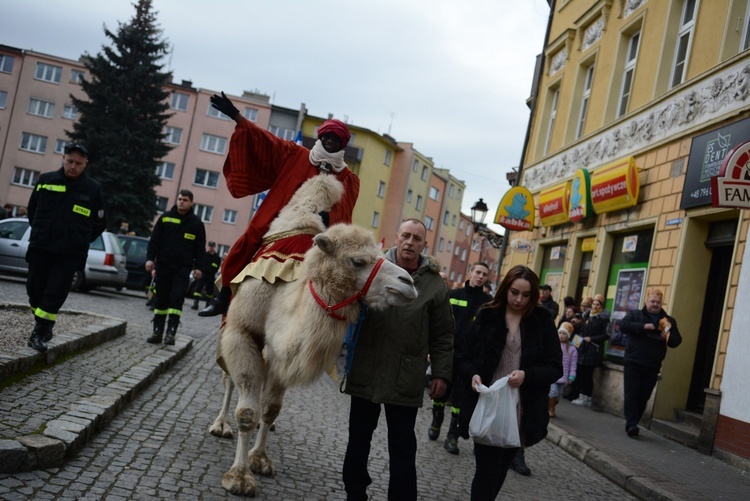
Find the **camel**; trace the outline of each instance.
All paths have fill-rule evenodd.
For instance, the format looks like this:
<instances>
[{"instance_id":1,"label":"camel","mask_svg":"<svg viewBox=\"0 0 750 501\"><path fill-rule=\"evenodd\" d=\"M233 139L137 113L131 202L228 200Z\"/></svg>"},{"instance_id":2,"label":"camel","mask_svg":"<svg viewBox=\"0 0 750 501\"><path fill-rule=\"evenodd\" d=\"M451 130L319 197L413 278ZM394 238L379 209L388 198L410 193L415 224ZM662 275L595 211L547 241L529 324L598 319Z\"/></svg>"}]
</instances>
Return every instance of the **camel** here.
<instances>
[{"instance_id":1,"label":"camel","mask_svg":"<svg viewBox=\"0 0 750 501\"><path fill-rule=\"evenodd\" d=\"M237 387L239 395L235 413L238 429L238 441L233 466L222 476L221 487L233 494L255 496L257 487L253 472L265 475L275 475L275 465L267 453L268 430L280 412L285 391L289 387L310 384L332 364L342 345L348 325L358 320L361 302L375 309L391 305L404 305L414 300L417 293L410 275L398 266L384 259L370 232L352 225L337 224L313 237L314 246L305 253L296 280L287 281L250 278L239 283L219 337L217 361L227 375L223 409L210 429L213 434L223 435L229 426L226 416L233 386ZM305 182L272 224L265 238L272 241L275 235L286 235L325 229L318 212L330 209L340 197L344 187L332 176L321 174ZM260 422L254 447L248 452L251 433Z\"/></svg>"}]
</instances>

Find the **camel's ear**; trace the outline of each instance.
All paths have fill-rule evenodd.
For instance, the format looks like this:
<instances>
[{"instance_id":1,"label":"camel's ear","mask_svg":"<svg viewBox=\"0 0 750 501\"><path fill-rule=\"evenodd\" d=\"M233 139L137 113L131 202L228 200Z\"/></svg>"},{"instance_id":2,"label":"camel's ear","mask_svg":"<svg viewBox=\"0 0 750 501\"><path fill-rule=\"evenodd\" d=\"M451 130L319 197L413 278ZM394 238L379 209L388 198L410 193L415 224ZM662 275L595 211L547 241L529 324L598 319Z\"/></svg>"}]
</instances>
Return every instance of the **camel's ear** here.
<instances>
[{"instance_id":1,"label":"camel's ear","mask_svg":"<svg viewBox=\"0 0 750 501\"><path fill-rule=\"evenodd\" d=\"M315 245L319 248L325 253L330 255L334 253L335 245L334 241L325 233L322 233L315 236L314 239Z\"/></svg>"}]
</instances>

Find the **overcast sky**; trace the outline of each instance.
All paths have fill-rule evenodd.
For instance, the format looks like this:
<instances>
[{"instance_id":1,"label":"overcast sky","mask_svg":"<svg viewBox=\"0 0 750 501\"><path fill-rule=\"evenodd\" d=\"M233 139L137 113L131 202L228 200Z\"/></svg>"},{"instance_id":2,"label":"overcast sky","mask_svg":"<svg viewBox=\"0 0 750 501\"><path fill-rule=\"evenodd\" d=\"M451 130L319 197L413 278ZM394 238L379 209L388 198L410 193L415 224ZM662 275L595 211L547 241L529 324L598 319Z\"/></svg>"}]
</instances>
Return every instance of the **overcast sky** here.
<instances>
[{"instance_id":1,"label":"overcast sky","mask_svg":"<svg viewBox=\"0 0 750 501\"><path fill-rule=\"evenodd\" d=\"M323 117L331 113L337 118L408 143L467 184L463 207L465 214L480 196L490 205L489 223L503 194L507 191L506 172L519 164L529 115L525 100L529 97L536 55L541 52L549 10L546 0L318 0L153 0L159 24L173 51L165 62L175 81L191 80L195 87L240 95L245 90L255 90L270 96L272 104L297 109L304 101L310 114ZM116 32L119 22L127 22L135 14L131 0L3 0L3 13L0 17L0 43L72 59L86 53L96 54L107 41L102 26Z\"/></svg>"}]
</instances>

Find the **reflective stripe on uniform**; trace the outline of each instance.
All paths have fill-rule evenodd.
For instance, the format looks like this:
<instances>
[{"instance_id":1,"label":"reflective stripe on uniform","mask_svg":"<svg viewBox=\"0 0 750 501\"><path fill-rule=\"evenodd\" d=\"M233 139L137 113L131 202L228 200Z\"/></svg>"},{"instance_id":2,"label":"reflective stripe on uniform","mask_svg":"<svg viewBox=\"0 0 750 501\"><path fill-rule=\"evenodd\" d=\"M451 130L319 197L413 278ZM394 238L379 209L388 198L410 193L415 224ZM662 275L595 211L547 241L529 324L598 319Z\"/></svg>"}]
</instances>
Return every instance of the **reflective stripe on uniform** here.
<instances>
[{"instance_id":1,"label":"reflective stripe on uniform","mask_svg":"<svg viewBox=\"0 0 750 501\"><path fill-rule=\"evenodd\" d=\"M169 315L172 315L181 316L182 312L181 310L172 308L170 308L167 310Z\"/></svg>"},{"instance_id":2,"label":"reflective stripe on uniform","mask_svg":"<svg viewBox=\"0 0 750 501\"><path fill-rule=\"evenodd\" d=\"M181 222L182 221L178 218L167 217L163 217L162 220L165 223L171 223L180 224Z\"/></svg>"},{"instance_id":3,"label":"reflective stripe on uniform","mask_svg":"<svg viewBox=\"0 0 750 501\"><path fill-rule=\"evenodd\" d=\"M84 207L78 205L74 205L73 208L73 212L80 214L89 218L91 214L91 210Z\"/></svg>"},{"instance_id":4,"label":"reflective stripe on uniform","mask_svg":"<svg viewBox=\"0 0 750 501\"><path fill-rule=\"evenodd\" d=\"M193 234L189 233L184 233L184 238L188 240L195 240L196 238L197 237Z\"/></svg>"},{"instance_id":5,"label":"reflective stripe on uniform","mask_svg":"<svg viewBox=\"0 0 750 501\"><path fill-rule=\"evenodd\" d=\"M160 315L165 316L168 314L168 310L166 310L154 309L154 314L156 315Z\"/></svg>"},{"instance_id":6,"label":"reflective stripe on uniform","mask_svg":"<svg viewBox=\"0 0 750 501\"><path fill-rule=\"evenodd\" d=\"M66 186L64 185L39 184L36 188L37 191L44 189L45 190L57 192L66 192Z\"/></svg>"},{"instance_id":7,"label":"reflective stripe on uniform","mask_svg":"<svg viewBox=\"0 0 750 501\"><path fill-rule=\"evenodd\" d=\"M465 307L469 306L468 305L468 301L455 298L450 298L450 304L454 306Z\"/></svg>"},{"instance_id":8,"label":"reflective stripe on uniform","mask_svg":"<svg viewBox=\"0 0 750 501\"><path fill-rule=\"evenodd\" d=\"M51 313L45 311L40 308L36 308L34 311L34 315L37 317L54 322L56 321L57 314Z\"/></svg>"}]
</instances>

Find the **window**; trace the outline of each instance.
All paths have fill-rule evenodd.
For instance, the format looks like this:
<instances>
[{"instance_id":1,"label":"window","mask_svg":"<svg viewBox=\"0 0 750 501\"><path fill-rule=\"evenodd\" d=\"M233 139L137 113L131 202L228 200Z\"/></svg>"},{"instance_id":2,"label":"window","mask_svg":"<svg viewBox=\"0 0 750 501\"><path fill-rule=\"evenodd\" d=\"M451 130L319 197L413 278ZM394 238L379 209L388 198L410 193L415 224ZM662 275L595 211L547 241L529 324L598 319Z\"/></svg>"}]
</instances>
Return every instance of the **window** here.
<instances>
[{"instance_id":1,"label":"window","mask_svg":"<svg viewBox=\"0 0 750 501\"><path fill-rule=\"evenodd\" d=\"M56 139L55 147L54 152L58 154L64 154L64 150L71 142L67 140L60 139Z\"/></svg>"},{"instance_id":2,"label":"window","mask_svg":"<svg viewBox=\"0 0 750 501\"><path fill-rule=\"evenodd\" d=\"M406 201L407 203L411 203L413 196L413 192L410 188L407 192Z\"/></svg>"},{"instance_id":3,"label":"window","mask_svg":"<svg viewBox=\"0 0 750 501\"><path fill-rule=\"evenodd\" d=\"M383 198L385 194L386 183L382 181L380 181L378 186L377 195L378 197Z\"/></svg>"},{"instance_id":4,"label":"window","mask_svg":"<svg viewBox=\"0 0 750 501\"><path fill-rule=\"evenodd\" d=\"M458 217L454 214L452 217L452 226L456 226L457 218Z\"/></svg>"},{"instance_id":5,"label":"window","mask_svg":"<svg viewBox=\"0 0 750 501\"><path fill-rule=\"evenodd\" d=\"M182 128L167 126L165 129L165 137L164 142L171 144L179 145L181 141Z\"/></svg>"},{"instance_id":6,"label":"window","mask_svg":"<svg viewBox=\"0 0 750 501\"><path fill-rule=\"evenodd\" d=\"M453 198L454 190L455 190L455 186L452 182L449 186L448 193L449 198Z\"/></svg>"},{"instance_id":7,"label":"window","mask_svg":"<svg viewBox=\"0 0 750 501\"><path fill-rule=\"evenodd\" d=\"M173 92L171 96L170 108L182 111L186 111L188 106L189 99L189 95L184 93L177 92Z\"/></svg>"},{"instance_id":8,"label":"window","mask_svg":"<svg viewBox=\"0 0 750 501\"><path fill-rule=\"evenodd\" d=\"M458 188L457 194L457 198L460 200L462 197L462 189L460 188Z\"/></svg>"},{"instance_id":9,"label":"window","mask_svg":"<svg viewBox=\"0 0 750 501\"><path fill-rule=\"evenodd\" d=\"M392 151L390 150L386 150L385 153L384 160L384 164L388 166L392 165L391 164L392 155Z\"/></svg>"},{"instance_id":10,"label":"window","mask_svg":"<svg viewBox=\"0 0 750 501\"><path fill-rule=\"evenodd\" d=\"M7 104L7 99L8 93L5 91L0 91L0 109L5 109Z\"/></svg>"},{"instance_id":11,"label":"window","mask_svg":"<svg viewBox=\"0 0 750 501\"><path fill-rule=\"evenodd\" d=\"M246 107L244 111L243 116L248 120L252 122L256 122L257 121L258 111L257 109L253 108Z\"/></svg>"},{"instance_id":12,"label":"window","mask_svg":"<svg viewBox=\"0 0 750 501\"><path fill-rule=\"evenodd\" d=\"M457 256L460 254L460 246L458 245L456 245L454 249L454 255Z\"/></svg>"},{"instance_id":13,"label":"window","mask_svg":"<svg viewBox=\"0 0 750 501\"><path fill-rule=\"evenodd\" d=\"M65 104L63 110L62 117L65 118L75 120L77 117L77 110L74 105L69 105Z\"/></svg>"},{"instance_id":14,"label":"window","mask_svg":"<svg viewBox=\"0 0 750 501\"><path fill-rule=\"evenodd\" d=\"M200 149L204 151L220 154L224 154L226 150L226 146L227 140L225 138L204 133L202 137Z\"/></svg>"},{"instance_id":15,"label":"window","mask_svg":"<svg viewBox=\"0 0 750 501\"><path fill-rule=\"evenodd\" d=\"M15 58L12 56L0 54L0 72L7 73L12 73Z\"/></svg>"},{"instance_id":16,"label":"window","mask_svg":"<svg viewBox=\"0 0 750 501\"><path fill-rule=\"evenodd\" d=\"M163 197L157 196L156 204L157 212L162 213L166 211L167 210L168 200L166 197Z\"/></svg>"},{"instance_id":17,"label":"window","mask_svg":"<svg viewBox=\"0 0 750 501\"><path fill-rule=\"evenodd\" d=\"M429 170L427 166L423 166L421 175L421 179L424 181L426 180L428 176Z\"/></svg>"},{"instance_id":18,"label":"window","mask_svg":"<svg viewBox=\"0 0 750 501\"><path fill-rule=\"evenodd\" d=\"M449 224L450 218L450 214L447 210L444 212L443 225L445 225Z\"/></svg>"},{"instance_id":19,"label":"window","mask_svg":"<svg viewBox=\"0 0 750 501\"><path fill-rule=\"evenodd\" d=\"M445 241L443 237L442 236L439 240L438 249L439 253L443 251Z\"/></svg>"},{"instance_id":20,"label":"window","mask_svg":"<svg viewBox=\"0 0 750 501\"><path fill-rule=\"evenodd\" d=\"M461 261L464 262L466 261L467 254L467 250L468 249L464 248L461 253Z\"/></svg>"},{"instance_id":21,"label":"window","mask_svg":"<svg viewBox=\"0 0 750 501\"><path fill-rule=\"evenodd\" d=\"M40 99L30 98L29 103L28 110L27 110L29 114L50 118L54 118L54 113L55 105L53 102L41 100Z\"/></svg>"},{"instance_id":22,"label":"window","mask_svg":"<svg viewBox=\"0 0 750 501\"><path fill-rule=\"evenodd\" d=\"M451 271L450 274L449 280L453 281L455 277L455 271Z\"/></svg>"},{"instance_id":23,"label":"window","mask_svg":"<svg viewBox=\"0 0 750 501\"><path fill-rule=\"evenodd\" d=\"M451 252L452 250L452 241L448 241L447 248L447 252Z\"/></svg>"},{"instance_id":24,"label":"window","mask_svg":"<svg viewBox=\"0 0 750 501\"><path fill-rule=\"evenodd\" d=\"M236 222L237 215L237 211L234 210L224 209L224 212L222 220L225 223L231 224L235 224Z\"/></svg>"},{"instance_id":25,"label":"window","mask_svg":"<svg viewBox=\"0 0 750 501\"><path fill-rule=\"evenodd\" d=\"M40 136L24 132L22 134L20 149L32 152L39 153L44 153L46 149L47 137L43 136Z\"/></svg>"},{"instance_id":26,"label":"window","mask_svg":"<svg viewBox=\"0 0 750 501\"><path fill-rule=\"evenodd\" d=\"M429 192L429 197L434 200L438 201L439 200L440 192L436 187L432 186L431 185Z\"/></svg>"},{"instance_id":27,"label":"window","mask_svg":"<svg viewBox=\"0 0 750 501\"><path fill-rule=\"evenodd\" d=\"M202 222L207 223L211 222L213 208L214 207L200 204L194 204L193 209L194 213L200 218Z\"/></svg>"},{"instance_id":28,"label":"window","mask_svg":"<svg viewBox=\"0 0 750 501\"><path fill-rule=\"evenodd\" d=\"M61 79L62 67L47 64L43 63L37 63L35 78L36 79L54 83L59 83Z\"/></svg>"},{"instance_id":29,"label":"window","mask_svg":"<svg viewBox=\"0 0 750 501\"><path fill-rule=\"evenodd\" d=\"M276 126L272 126L268 129L271 133L280 138L286 140L294 140L295 132L291 129Z\"/></svg>"},{"instance_id":30,"label":"window","mask_svg":"<svg viewBox=\"0 0 750 501\"><path fill-rule=\"evenodd\" d=\"M222 258L223 259L229 251L230 247L230 246L223 244L218 244L217 247L217 252Z\"/></svg>"},{"instance_id":31,"label":"window","mask_svg":"<svg viewBox=\"0 0 750 501\"><path fill-rule=\"evenodd\" d=\"M554 126L559 97L559 87L553 91L551 104L549 116L549 121L547 129L547 133L545 141L544 151L544 155L548 154L551 138L554 130Z\"/></svg>"},{"instance_id":32,"label":"window","mask_svg":"<svg viewBox=\"0 0 750 501\"><path fill-rule=\"evenodd\" d=\"M156 168L156 174L159 178L171 180L173 177L175 166L175 164L171 162L160 162Z\"/></svg>"},{"instance_id":33,"label":"window","mask_svg":"<svg viewBox=\"0 0 750 501\"><path fill-rule=\"evenodd\" d=\"M194 180L194 184L202 186L216 188L218 185L219 177L219 173L217 172L200 169L197 169Z\"/></svg>"},{"instance_id":34,"label":"window","mask_svg":"<svg viewBox=\"0 0 750 501\"><path fill-rule=\"evenodd\" d=\"M71 70L70 82L72 83L76 83L80 84L84 79L85 75L85 72L80 70L74 69Z\"/></svg>"},{"instance_id":35,"label":"window","mask_svg":"<svg viewBox=\"0 0 750 501\"><path fill-rule=\"evenodd\" d=\"M628 108L629 98L631 93L634 73L639 44L640 32L637 32L629 38L621 89L617 117L619 117L626 113Z\"/></svg>"},{"instance_id":36,"label":"window","mask_svg":"<svg viewBox=\"0 0 750 501\"><path fill-rule=\"evenodd\" d=\"M429 216L425 216L425 224L426 228L428 231L432 231L434 228L434 220L433 218Z\"/></svg>"},{"instance_id":37,"label":"window","mask_svg":"<svg viewBox=\"0 0 750 501\"><path fill-rule=\"evenodd\" d=\"M418 170L419 161L414 159L412 167L413 172L417 172Z\"/></svg>"},{"instance_id":38,"label":"window","mask_svg":"<svg viewBox=\"0 0 750 501\"><path fill-rule=\"evenodd\" d=\"M594 64L591 64L586 70L586 72L583 89L583 94L581 100L581 106L578 124L576 134L576 138L580 138L583 134L591 91L594 71Z\"/></svg>"},{"instance_id":39,"label":"window","mask_svg":"<svg viewBox=\"0 0 750 501\"><path fill-rule=\"evenodd\" d=\"M740 51L746 50L746 49L750 48L750 2L748 2L747 9L745 15L744 22L743 35L741 41Z\"/></svg>"},{"instance_id":40,"label":"window","mask_svg":"<svg viewBox=\"0 0 750 501\"><path fill-rule=\"evenodd\" d=\"M682 83L685 78L687 63L690 51L692 39L692 35L695 23L695 15L697 0L684 0L680 20L680 24L678 29L677 40L674 57L674 63L672 69L672 76L670 80L670 89Z\"/></svg>"},{"instance_id":41,"label":"window","mask_svg":"<svg viewBox=\"0 0 750 501\"><path fill-rule=\"evenodd\" d=\"M229 117L221 112L220 112L212 106L210 102L209 101L207 115L212 117L217 118L224 120L230 120L230 117Z\"/></svg>"},{"instance_id":42,"label":"window","mask_svg":"<svg viewBox=\"0 0 750 501\"><path fill-rule=\"evenodd\" d=\"M464 221L462 220L459 225L459 231L463 231L464 229Z\"/></svg>"},{"instance_id":43,"label":"window","mask_svg":"<svg viewBox=\"0 0 750 501\"><path fill-rule=\"evenodd\" d=\"M472 231L472 225L467 225L465 233L466 236L470 236Z\"/></svg>"},{"instance_id":44,"label":"window","mask_svg":"<svg viewBox=\"0 0 750 501\"><path fill-rule=\"evenodd\" d=\"M27 169L20 167L15 167L13 179L12 184L30 187L34 186L39 175L39 172Z\"/></svg>"},{"instance_id":45,"label":"window","mask_svg":"<svg viewBox=\"0 0 750 501\"><path fill-rule=\"evenodd\" d=\"M462 283L463 283L463 275L461 272L457 277L457 282Z\"/></svg>"},{"instance_id":46,"label":"window","mask_svg":"<svg viewBox=\"0 0 750 501\"><path fill-rule=\"evenodd\" d=\"M372 218L371 225L373 228L377 228L379 224L380 214L380 213L375 211L374 213L373 211L373 216Z\"/></svg>"},{"instance_id":47,"label":"window","mask_svg":"<svg viewBox=\"0 0 750 501\"><path fill-rule=\"evenodd\" d=\"M415 209L419 211L422 207L423 198L420 194L419 196L418 194L416 202Z\"/></svg>"}]
</instances>

